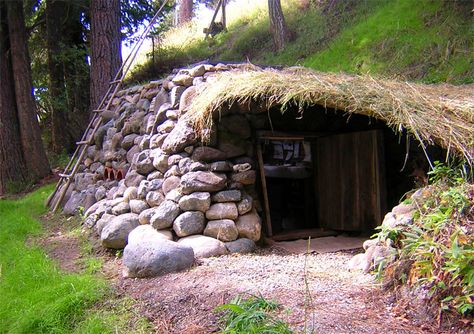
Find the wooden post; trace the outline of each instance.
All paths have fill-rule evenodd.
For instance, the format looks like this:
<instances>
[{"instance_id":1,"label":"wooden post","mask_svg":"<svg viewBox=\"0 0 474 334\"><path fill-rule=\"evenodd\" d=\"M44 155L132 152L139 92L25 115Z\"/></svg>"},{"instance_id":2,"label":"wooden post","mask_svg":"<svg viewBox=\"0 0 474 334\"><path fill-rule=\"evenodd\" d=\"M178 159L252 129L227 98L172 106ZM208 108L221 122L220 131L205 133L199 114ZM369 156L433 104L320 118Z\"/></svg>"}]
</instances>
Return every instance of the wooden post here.
<instances>
[{"instance_id":1,"label":"wooden post","mask_svg":"<svg viewBox=\"0 0 474 334\"><path fill-rule=\"evenodd\" d=\"M228 0L221 0L223 1L222 4L222 21L224 30L226 30L226 11L225 9L226 5L226 1Z\"/></svg>"},{"instance_id":2,"label":"wooden post","mask_svg":"<svg viewBox=\"0 0 474 334\"><path fill-rule=\"evenodd\" d=\"M271 222L270 210L267 190L266 177L265 179L264 165L261 144L259 140L257 142L257 155L260 175L262 188L263 199L264 203L265 219L267 230L268 237L273 237Z\"/></svg>"},{"instance_id":3,"label":"wooden post","mask_svg":"<svg viewBox=\"0 0 474 334\"><path fill-rule=\"evenodd\" d=\"M206 40L211 30L213 24L216 18L218 12L223 2L223 0L219 0L219 1L216 8L214 13L210 24L207 30L205 36L205 38Z\"/></svg>"}]
</instances>

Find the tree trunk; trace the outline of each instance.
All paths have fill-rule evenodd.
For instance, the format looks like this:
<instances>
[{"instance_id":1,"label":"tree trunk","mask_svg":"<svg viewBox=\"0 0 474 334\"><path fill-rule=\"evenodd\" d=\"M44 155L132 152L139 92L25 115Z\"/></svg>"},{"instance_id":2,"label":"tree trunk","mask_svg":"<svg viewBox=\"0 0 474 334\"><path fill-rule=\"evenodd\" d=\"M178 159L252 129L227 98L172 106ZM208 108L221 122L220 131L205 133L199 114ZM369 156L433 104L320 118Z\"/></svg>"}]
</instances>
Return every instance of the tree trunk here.
<instances>
[{"instance_id":1,"label":"tree trunk","mask_svg":"<svg viewBox=\"0 0 474 334\"><path fill-rule=\"evenodd\" d=\"M192 20L193 14L193 0L180 0L179 3L178 21L178 25L181 25L186 23Z\"/></svg>"},{"instance_id":2,"label":"tree trunk","mask_svg":"<svg viewBox=\"0 0 474 334\"><path fill-rule=\"evenodd\" d=\"M96 108L107 91L109 84L114 78L121 65L121 36L120 31L121 27L120 16L120 4L119 0L91 0L91 82L90 87L91 107Z\"/></svg>"},{"instance_id":3,"label":"tree trunk","mask_svg":"<svg viewBox=\"0 0 474 334\"><path fill-rule=\"evenodd\" d=\"M13 82L12 74L11 61L9 54L10 49L8 37L8 28L6 20L6 11L4 2L0 0L0 196L6 193L10 184L25 181L27 173L22 153L18 120L16 110Z\"/></svg>"},{"instance_id":4,"label":"tree trunk","mask_svg":"<svg viewBox=\"0 0 474 334\"><path fill-rule=\"evenodd\" d=\"M270 29L273 39L274 43L275 51L278 51L284 48L286 44L291 40L292 35L287 26L285 20L281 6L280 0L268 0L269 13L270 23Z\"/></svg>"},{"instance_id":5,"label":"tree trunk","mask_svg":"<svg viewBox=\"0 0 474 334\"><path fill-rule=\"evenodd\" d=\"M41 134L37 116L35 102L32 94L33 92L30 63L29 55L27 45L27 36L25 26L22 1L7 1L7 12L9 33L11 50L13 77L18 118L20 127L21 145L26 164L29 174L34 180L45 176L50 173L49 165L42 142Z\"/></svg>"},{"instance_id":6,"label":"tree trunk","mask_svg":"<svg viewBox=\"0 0 474 334\"><path fill-rule=\"evenodd\" d=\"M48 74L49 76L48 87L51 109L51 150L59 154L68 145L69 139L67 133L66 121L67 117L66 95L64 84L64 73L61 54L61 43L63 15L66 11L66 4L64 1L46 0L46 37Z\"/></svg>"}]
</instances>

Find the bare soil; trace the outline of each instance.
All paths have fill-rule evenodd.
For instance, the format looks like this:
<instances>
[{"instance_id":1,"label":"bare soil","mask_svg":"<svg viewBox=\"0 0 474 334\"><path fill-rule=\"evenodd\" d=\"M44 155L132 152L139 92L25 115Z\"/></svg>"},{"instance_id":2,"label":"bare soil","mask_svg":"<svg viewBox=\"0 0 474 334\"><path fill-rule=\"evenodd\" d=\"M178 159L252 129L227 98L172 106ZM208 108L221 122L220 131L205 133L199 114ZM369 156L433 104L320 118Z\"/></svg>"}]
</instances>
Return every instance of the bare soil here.
<instances>
[{"instance_id":1,"label":"bare soil","mask_svg":"<svg viewBox=\"0 0 474 334\"><path fill-rule=\"evenodd\" d=\"M347 271L346 264L357 251L349 251L332 253L292 254L280 248L272 246L248 255L232 255L199 260L191 270L148 279L124 279L121 274L122 268L121 259L97 246L97 255L104 258L103 274L115 287L118 299L122 296L131 297L137 301L136 307L154 324L157 333L214 333L219 331L219 313L214 311L217 306L227 303L237 296L260 295L267 299L278 301L281 306L276 316L290 324L295 333L371 333L466 333L470 331L448 330L438 330L436 321L421 321L411 308L407 307L378 286L372 275ZM45 248L51 258L56 259L63 271L76 272L81 270L80 241L74 235L65 232L65 227L59 228L57 224L47 223L48 234L36 242Z\"/></svg>"}]
</instances>

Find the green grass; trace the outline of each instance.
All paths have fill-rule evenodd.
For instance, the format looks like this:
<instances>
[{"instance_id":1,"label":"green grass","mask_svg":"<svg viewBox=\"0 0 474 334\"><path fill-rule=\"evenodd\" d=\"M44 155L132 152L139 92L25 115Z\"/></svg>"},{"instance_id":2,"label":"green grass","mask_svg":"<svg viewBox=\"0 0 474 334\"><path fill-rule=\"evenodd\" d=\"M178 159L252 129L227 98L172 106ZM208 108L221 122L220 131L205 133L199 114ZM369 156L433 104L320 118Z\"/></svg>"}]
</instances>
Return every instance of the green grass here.
<instances>
[{"instance_id":1,"label":"green grass","mask_svg":"<svg viewBox=\"0 0 474 334\"><path fill-rule=\"evenodd\" d=\"M54 187L50 185L39 189L19 200L0 200L0 333L111 333L146 332L142 324L135 324L133 328L128 329L130 316L118 317L128 311L127 300L115 300L111 289L105 280L96 275L89 274L97 271L99 264L91 258L86 268L87 273L73 274L62 273L55 262L49 259L43 250L35 246L33 240L43 232L38 217L45 213L44 200ZM114 307L100 307L105 299L114 301Z\"/></svg>"},{"instance_id":2,"label":"green grass","mask_svg":"<svg viewBox=\"0 0 474 334\"><path fill-rule=\"evenodd\" d=\"M358 73L380 73L393 76L400 75L413 79L428 82L451 81L457 82L472 81L474 58L472 52L472 45L473 29L468 19L462 20L462 16L440 1L419 0L419 1L403 0L384 2L383 6L374 6L373 12L365 19L343 30L325 49L307 58L303 65L320 70L327 71Z\"/></svg>"},{"instance_id":3,"label":"green grass","mask_svg":"<svg viewBox=\"0 0 474 334\"><path fill-rule=\"evenodd\" d=\"M285 49L277 53L273 52L272 40L269 29L267 8L263 5L253 5L249 8L231 8L232 17L228 19L228 31L218 35L210 41L205 41L201 26L195 25L172 30L165 35L154 66L149 62L135 68L132 81L156 77L158 73L166 74L173 68L205 59L220 61L250 61L257 64L284 65L303 65L317 70L334 72L367 73L429 83L443 82L460 83L474 83L474 29L468 1L416 0L364 0L338 2L334 10L322 13L320 8L313 6L301 8L298 0L284 0L282 3L288 25L296 37Z\"/></svg>"},{"instance_id":4,"label":"green grass","mask_svg":"<svg viewBox=\"0 0 474 334\"><path fill-rule=\"evenodd\" d=\"M221 334L253 334L264 333L287 334L291 334L292 332L286 323L274 317L271 313L278 310L278 304L272 301L269 301L259 296L251 296L247 298L243 298L241 296L234 298L230 303L219 306L215 311L224 311L221 320L223 324Z\"/></svg>"}]
</instances>

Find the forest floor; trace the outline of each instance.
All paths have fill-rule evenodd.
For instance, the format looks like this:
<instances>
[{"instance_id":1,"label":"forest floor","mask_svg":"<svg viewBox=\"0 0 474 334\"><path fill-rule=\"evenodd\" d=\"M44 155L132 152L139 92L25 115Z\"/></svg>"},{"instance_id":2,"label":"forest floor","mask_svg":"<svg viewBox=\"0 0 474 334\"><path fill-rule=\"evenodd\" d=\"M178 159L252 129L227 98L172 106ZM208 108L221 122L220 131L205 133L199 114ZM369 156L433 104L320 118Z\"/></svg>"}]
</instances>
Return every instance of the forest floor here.
<instances>
[{"instance_id":1,"label":"forest floor","mask_svg":"<svg viewBox=\"0 0 474 334\"><path fill-rule=\"evenodd\" d=\"M295 333L443 333L436 329L436 323L417 320L413 313L404 307L378 286L372 275L347 271L346 264L358 250L332 253L292 254L275 246L261 249L251 255L231 255L199 260L194 267L186 271L148 279L124 279L121 274L122 266L120 257L94 247L103 260L102 273L112 284L118 297L133 298L136 302L135 307L152 323L158 333L213 333L219 331L219 314L213 310L218 306L227 303L237 296L256 295L278 302L280 306L276 316L288 323ZM62 270L76 272L81 270L81 243L76 236L66 233L53 224L47 224L48 231L39 242L47 251L50 257L57 260Z\"/></svg>"}]
</instances>

